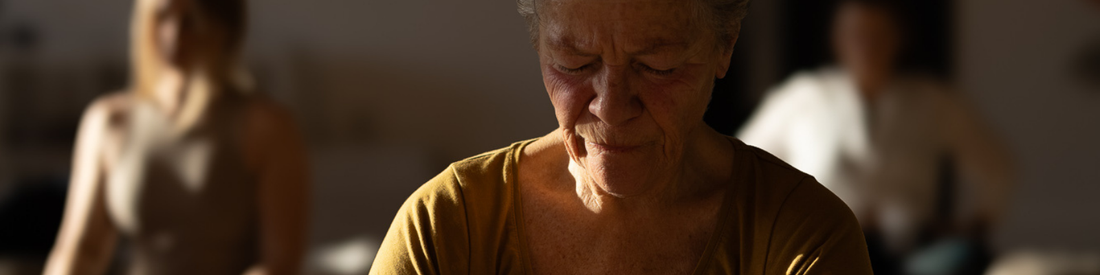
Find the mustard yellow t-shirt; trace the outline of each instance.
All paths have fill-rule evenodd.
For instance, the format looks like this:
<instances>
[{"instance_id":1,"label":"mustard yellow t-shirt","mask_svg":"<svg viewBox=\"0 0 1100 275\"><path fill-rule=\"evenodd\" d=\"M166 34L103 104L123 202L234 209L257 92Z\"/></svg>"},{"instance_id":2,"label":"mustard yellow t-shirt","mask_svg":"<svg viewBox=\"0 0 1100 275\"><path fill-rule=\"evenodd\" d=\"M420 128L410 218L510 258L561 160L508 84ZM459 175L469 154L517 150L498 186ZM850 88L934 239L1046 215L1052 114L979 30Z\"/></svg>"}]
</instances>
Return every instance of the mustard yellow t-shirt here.
<instances>
[{"instance_id":1,"label":"mustard yellow t-shirt","mask_svg":"<svg viewBox=\"0 0 1100 275\"><path fill-rule=\"evenodd\" d=\"M800 172L771 155L731 137L735 147L734 178L730 182L720 215L719 225L692 274L872 274L864 238L855 217L843 202L808 175ZM457 162L418 189L399 210L377 254L370 274L529 274L531 269L520 211L520 199L516 181L516 167L523 148L533 139Z\"/></svg>"}]
</instances>

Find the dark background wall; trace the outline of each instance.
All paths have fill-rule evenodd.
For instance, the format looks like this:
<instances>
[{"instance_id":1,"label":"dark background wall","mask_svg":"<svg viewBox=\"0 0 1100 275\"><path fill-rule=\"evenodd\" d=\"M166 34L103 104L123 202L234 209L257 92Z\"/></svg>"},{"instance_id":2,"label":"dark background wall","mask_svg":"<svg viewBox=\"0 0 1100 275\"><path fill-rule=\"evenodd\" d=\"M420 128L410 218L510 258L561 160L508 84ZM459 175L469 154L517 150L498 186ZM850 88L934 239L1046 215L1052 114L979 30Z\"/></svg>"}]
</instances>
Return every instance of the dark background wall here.
<instances>
[{"instance_id":1,"label":"dark background wall","mask_svg":"<svg viewBox=\"0 0 1100 275\"><path fill-rule=\"evenodd\" d=\"M291 107L307 132L315 171L310 270L320 274L353 274L367 263L331 259L369 259L400 202L409 192L453 161L551 131L556 126L551 105L543 90L536 57L527 40L523 19L516 14L513 0L438 1L253 0L248 59L263 89ZM1036 1L1032 0L906 0L913 3L918 46L909 59L928 63L913 66L951 79L1005 138L1021 164L1017 198L1006 222L998 230L998 245L1002 251L1035 247L1100 249L1100 201L1094 198L1100 191L1100 123L1100 88L1076 71L1075 64L1100 41L1100 9L1085 0ZM84 105L99 94L120 88L125 79L130 0L0 0L0 85L0 200L27 184L59 184L67 177L73 128ZM718 83L707 121L726 134L734 132L762 94L796 70L816 68L829 60L824 28L832 8L823 0L755 0L744 27L728 78ZM9 37L18 29L34 30L35 47L20 50Z\"/></svg>"},{"instance_id":2,"label":"dark background wall","mask_svg":"<svg viewBox=\"0 0 1100 275\"><path fill-rule=\"evenodd\" d=\"M953 72L954 18L953 0L897 0L893 2L904 30L905 47L900 56L902 69L931 74L942 77L951 77ZM813 69L833 62L829 37L834 12L840 0L778 0L784 3L782 13L785 30L782 34L784 58L781 75L789 75L799 70Z\"/></svg>"}]
</instances>

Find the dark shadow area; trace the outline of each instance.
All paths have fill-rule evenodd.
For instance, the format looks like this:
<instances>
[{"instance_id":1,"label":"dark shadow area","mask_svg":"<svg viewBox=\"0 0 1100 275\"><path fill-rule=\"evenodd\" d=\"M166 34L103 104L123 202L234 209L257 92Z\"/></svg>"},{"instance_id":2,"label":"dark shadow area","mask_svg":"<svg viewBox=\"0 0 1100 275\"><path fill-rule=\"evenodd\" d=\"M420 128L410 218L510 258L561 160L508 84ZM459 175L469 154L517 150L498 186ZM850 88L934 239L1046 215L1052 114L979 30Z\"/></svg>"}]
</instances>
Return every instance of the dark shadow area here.
<instances>
[{"instance_id":1,"label":"dark shadow area","mask_svg":"<svg viewBox=\"0 0 1100 275\"><path fill-rule=\"evenodd\" d=\"M953 73L953 55L953 2L946 0L894 0L898 7L904 33L903 48L899 58L902 71L928 74L943 78L951 78ZM782 0L783 13L782 17L785 30L782 34L783 55L787 57L781 65L781 76L788 76L797 71L813 69L835 62L831 53L830 28L838 0Z\"/></svg>"}]
</instances>

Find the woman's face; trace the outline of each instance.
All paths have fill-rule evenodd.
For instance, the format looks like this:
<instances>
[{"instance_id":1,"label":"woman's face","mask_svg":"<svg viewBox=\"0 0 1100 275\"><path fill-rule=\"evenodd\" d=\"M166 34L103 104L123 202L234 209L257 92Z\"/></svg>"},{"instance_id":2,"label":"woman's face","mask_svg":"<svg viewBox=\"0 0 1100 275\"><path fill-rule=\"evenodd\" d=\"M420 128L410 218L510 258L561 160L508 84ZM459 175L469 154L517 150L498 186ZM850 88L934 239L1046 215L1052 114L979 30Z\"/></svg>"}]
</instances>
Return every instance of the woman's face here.
<instances>
[{"instance_id":1,"label":"woman's face","mask_svg":"<svg viewBox=\"0 0 1100 275\"><path fill-rule=\"evenodd\" d=\"M840 7L833 28L832 38L834 50L838 60L859 82L868 83L883 83L891 76L900 45L900 35L896 20L886 9L855 3L847 3Z\"/></svg>"},{"instance_id":2,"label":"woman's face","mask_svg":"<svg viewBox=\"0 0 1100 275\"><path fill-rule=\"evenodd\" d=\"M713 31L696 22L691 1L681 0L544 0L539 9L540 25L538 48L544 84L551 99L571 158L581 168L582 180L592 181L605 191L620 197L642 194L652 189L654 183L674 177L683 160L684 150L693 133L704 126L702 116L709 101L715 77L722 77L728 67L732 44L724 47L718 44Z\"/></svg>"},{"instance_id":3,"label":"woman's face","mask_svg":"<svg viewBox=\"0 0 1100 275\"><path fill-rule=\"evenodd\" d=\"M227 39L226 31L221 29L202 12L194 1L184 0L142 0L154 2L150 5L153 28L150 28L156 49L157 55L169 66L185 69L194 69L204 66L211 66L218 61L228 58L226 43Z\"/></svg>"}]
</instances>

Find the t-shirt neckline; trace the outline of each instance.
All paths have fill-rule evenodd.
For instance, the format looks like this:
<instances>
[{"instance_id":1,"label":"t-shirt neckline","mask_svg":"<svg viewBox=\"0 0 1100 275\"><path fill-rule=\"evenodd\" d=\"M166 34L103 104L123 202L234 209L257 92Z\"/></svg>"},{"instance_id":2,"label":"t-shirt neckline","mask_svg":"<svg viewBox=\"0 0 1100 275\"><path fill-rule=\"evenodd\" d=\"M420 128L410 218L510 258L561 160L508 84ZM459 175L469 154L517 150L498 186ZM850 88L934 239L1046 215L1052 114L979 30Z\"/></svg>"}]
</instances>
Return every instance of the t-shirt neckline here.
<instances>
[{"instance_id":1,"label":"t-shirt neckline","mask_svg":"<svg viewBox=\"0 0 1100 275\"><path fill-rule=\"evenodd\" d=\"M518 249L525 274L533 274L532 261L529 249L526 229L523 225L523 216L522 199L517 180L518 174L518 164L524 148L540 138L536 138L514 143L508 153L504 168L506 185L510 185L513 193L511 202L513 211L512 216L516 230L516 236L520 245ZM718 220L705 248L703 253L697 261L691 275L703 274L707 262L713 259L715 251L728 231L728 217L733 206L733 191L735 184L726 185L725 193L718 214ZM742 153L739 145L744 146L737 138L727 136L735 154L732 169L734 169L731 181L737 181L738 175L745 172L738 169L738 164L742 162Z\"/></svg>"}]
</instances>

